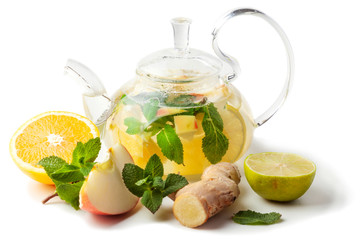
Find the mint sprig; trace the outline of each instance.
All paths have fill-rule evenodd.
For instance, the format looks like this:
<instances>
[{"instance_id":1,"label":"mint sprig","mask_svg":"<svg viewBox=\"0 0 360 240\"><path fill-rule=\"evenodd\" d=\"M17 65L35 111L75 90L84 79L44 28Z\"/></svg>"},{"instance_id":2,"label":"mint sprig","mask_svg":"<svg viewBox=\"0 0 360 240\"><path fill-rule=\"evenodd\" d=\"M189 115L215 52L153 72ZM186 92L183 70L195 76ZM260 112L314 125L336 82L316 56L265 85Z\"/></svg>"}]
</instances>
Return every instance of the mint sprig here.
<instances>
[{"instance_id":1,"label":"mint sprig","mask_svg":"<svg viewBox=\"0 0 360 240\"><path fill-rule=\"evenodd\" d=\"M265 213L261 213L250 210L246 210L248 211L240 211L233 216L232 218L234 222L239 224L246 225L266 225L273 224L279 221L281 217L281 214L275 212Z\"/></svg>"},{"instance_id":2,"label":"mint sprig","mask_svg":"<svg viewBox=\"0 0 360 240\"><path fill-rule=\"evenodd\" d=\"M129 191L135 195L141 198L141 203L153 213L154 213L158 210L162 203L163 198L187 185L188 181L183 176L176 174L169 174L165 180L163 180L164 170L163 165L159 157L155 153L148 161L148 162L144 169L143 169L136 165L128 163L124 166L122 173L124 182Z\"/></svg>"},{"instance_id":3,"label":"mint sprig","mask_svg":"<svg viewBox=\"0 0 360 240\"><path fill-rule=\"evenodd\" d=\"M183 164L183 146L179 137L174 130L174 116L179 115L195 115L199 113L204 113L202 125L205 135L202 141L202 151L211 164L215 164L220 161L227 151L229 146L229 141L223 132L223 121L214 103L205 104L207 100L205 96L201 101L195 103L196 97L190 94L172 94L158 93L154 92L148 96L141 94L134 96L134 100L129 100L128 96L122 98L122 103L126 105L129 104L142 104L142 111L148 123L145 123L133 117L124 118L124 124L128 127L126 131L129 135L140 134L144 132L152 136L156 135L157 143L165 157L179 164ZM184 111L160 117L157 116L157 112L160 108L160 105L165 105L169 107L181 108Z\"/></svg>"},{"instance_id":4,"label":"mint sprig","mask_svg":"<svg viewBox=\"0 0 360 240\"><path fill-rule=\"evenodd\" d=\"M55 193L51 196L59 196L63 200L71 205L74 209L79 210L79 193L82 186L87 175L88 175L95 164L95 160L99 153L101 146L100 138L96 137L98 138L91 139L84 144L79 142L75 148L72 155L72 161L70 165L64 160L56 156L51 156L44 158L37 163L46 169L45 170L47 174L52 180L54 183L56 188ZM51 198L47 198L43 203L47 202Z\"/></svg>"}]
</instances>

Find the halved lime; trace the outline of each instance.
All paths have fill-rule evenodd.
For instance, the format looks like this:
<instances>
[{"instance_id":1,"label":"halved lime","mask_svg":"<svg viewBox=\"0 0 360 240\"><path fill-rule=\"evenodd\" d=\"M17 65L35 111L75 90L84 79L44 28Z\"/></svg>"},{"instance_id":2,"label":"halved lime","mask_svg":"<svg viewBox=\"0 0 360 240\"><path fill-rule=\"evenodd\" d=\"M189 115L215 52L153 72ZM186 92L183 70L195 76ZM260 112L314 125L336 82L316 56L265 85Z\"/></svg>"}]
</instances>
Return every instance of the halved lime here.
<instances>
[{"instance_id":1,"label":"halved lime","mask_svg":"<svg viewBox=\"0 0 360 240\"><path fill-rule=\"evenodd\" d=\"M252 154L247 157L244 162L244 169L247 180L251 187L257 194L266 199L271 200L284 202L294 200L300 197L308 190L312 183L315 176L316 168L315 164L311 161L304 158L296 154L288 153L267 152L263 153Z\"/></svg>"}]
</instances>

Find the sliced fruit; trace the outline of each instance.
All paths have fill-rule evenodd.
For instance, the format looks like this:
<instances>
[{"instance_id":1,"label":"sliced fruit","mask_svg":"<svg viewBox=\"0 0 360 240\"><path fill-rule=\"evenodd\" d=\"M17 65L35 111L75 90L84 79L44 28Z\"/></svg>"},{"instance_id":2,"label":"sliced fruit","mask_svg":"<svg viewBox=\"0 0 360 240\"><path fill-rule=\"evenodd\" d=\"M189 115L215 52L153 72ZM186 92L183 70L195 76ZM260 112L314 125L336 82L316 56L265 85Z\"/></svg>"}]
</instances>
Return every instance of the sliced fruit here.
<instances>
[{"instance_id":1,"label":"sliced fruit","mask_svg":"<svg viewBox=\"0 0 360 240\"><path fill-rule=\"evenodd\" d=\"M144 139L138 134L129 135L126 131L128 127L123 124L126 118L130 117L139 118L135 114L140 111L142 109L132 108L128 110L124 108L129 107L120 103L119 111L114 113L111 117L112 119L109 121L107 121L106 129L104 138L108 143L109 147L110 146L117 143L121 144L125 147L132 157L135 163L139 160L143 158L143 145ZM107 139L110 138L111 140Z\"/></svg>"},{"instance_id":2,"label":"sliced fruit","mask_svg":"<svg viewBox=\"0 0 360 240\"><path fill-rule=\"evenodd\" d=\"M171 172L178 173L181 175L197 175L201 174L206 167L210 165L210 163L205 156L202 150L202 139L204 136L204 134L200 135L196 135L189 141L183 138L180 138L183 146L184 152L184 165L175 163L175 162L169 160L164 163L165 172Z\"/></svg>"},{"instance_id":3,"label":"sliced fruit","mask_svg":"<svg viewBox=\"0 0 360 240\"><path fill-rule=\"evenodd\" d=\"M51 112L46 112L36 116L24 123L15 133L11 139L10 144L10 153L17 166L27 175L39 182L47 184L53 184L52 180L47 175L44 169L40 165L36 164L43 158L53 155L60 157L69 163L72 161L72 153L78 142L86 142L90 139L99 136L99 131L95 124L88 119L80 115L69 112L53 111Z\"/></svg>"},{"instance_id":4,"label":"sliced fruit","mask_svg":"<svg viewBox=\"0 0 360 240\"><path fill-rule=\"evenodd\" d=\"M216 86L214 89L204 94L207 97L208 101L213 102L218 102L224 97L229 96L229 92L228 85L224 84L223 84Z\"/></svg>"},{"instance_id":5,"label":"sliced fruit","mask_svg":"<svg viewBox=\"0 0 360 240\"><path fill-rule=\"evenodd\" d=\"M108 150L110 154L108 161L95 165L88 177L85 181L80 191L80 208L89 212L102 215L114 215L126 213L135 207L139 199L128 190L125 185L122 178L122 170L126 162L127 163L133 163L131 156L123 146L118 144Z\"/></svg>"},{"instance_id":6,"label":"sliced fruit","mask_svg":"<svg viewBox=\"0 0 360 240\"><path fill-rule=\"evenodd\" d=\"M149 141L144 141L143 148L143 157L140 161L140 158L135 164L142 168L145 168L148 161L152 155L157 154L163 162L166 158L163 154L160 148L156 142L153 140L157 138L155 137L153 137L148 140Z\"/></svg>"},{"instance_id":7,"label":"sliced fruit","mask_svg":"<svg viewBox=\"0 0 360 240\"><path fill-rule=\"evenodd\" d=\"M143 158L143 143L144 141L142 137L141 139L141 136L136 134L132 135L128 134L124 130L117 128L119 127L115 127L111 130L107 130L109 131L113 131L115 137L114 142L120 143L125 146L125 147L129 152L132 157L133 157L134 161L139 158Z\"/></svg>"},{"instance_id":8,"label":"sliced fruit","mask_svg":"<svg viewBox=\"0 0 360 240\"><path fill-rule=\"evenodd\" d=\"M251 187L254 191L265 199L277 201L289 201L294 200L300 197L308 190L312 183L315 176L316 168L315 164L311 161L306 159L301 156L295 154L287 153L265 152L267 153L262 153L252 154L247 157L244 162L244 167L245 175Z\"/></svg>"},{"instance_id":9,"label":"sliced fruit","mask_svg":"<svg viewBox=\"0 0 360 240\"><path fill-rule=\"evenodd\" d=\"M203 170L211 164L205 156L202 150L202 139L204 138L205 134L202 127L202 123L204 114L200 113L195 116L195 120L197 123L197 127L196 131L192 136L188 138L183 135L180 136L184 150L184 165L179 165L169 161L164 164L166 171L179 173L182 175L193 175L195 176L201 174ZM222 159L222 161L230 162L234 162L243 154L245 137L246 136L245 123L239 111L231 105L226 104L224 109L223 103L216 107L217 108L223 120L223 132L229 140L229 147L226 153ZM182 115L173 117L181 117Z\"/></svg>"},{"instance_id":10,"label":"sliced fruit","mask_svg":"<svg viewBox=\"0 0 360 240\"><path fill-rule=\"evenodd\" d=\"M169 108L164 107L166 108L161 108L157 110L156 116L158 117L162 117L164 116L178 114L186 111L183 109L177 108L173 108L169 107Z\"/></svg>"},{"instance_id":11,"label":"sliced fruit","mask_svg":"<svg viewBox=\"0 0 360 240\"><path fill-rule=\"evenodd\" d=\"M238 109L234 108L232 105L226 104L225 109L220 111L220 114L223 120L224 126L223 130L225 134L229 140L229 146L227 151L223 158L223 161L230 162L234 162L238 160L238 159L243 153L245 142L246 132L246 128L243 117L241 115Z\"/></svg>"},{"instance_id":12,"label":"sliced fruit","mask_svg":"<svg viewBox=\"0 0 360 240\"><path fill-rule=\"evenodd\" d=\"M134 163L144 169L146 165L148 160L153 154L157 154L162 160L166 159L162 153L158 145L154 142L153 138L147 138L145 139L138 135L130 135L125 132L125 131L118 129L120 128L116 128L110 131L117 131L117 139L116 141L121 143L125 147L132 157L134 161Z\"/></svg>"},{"instance_id":13,"label":"sliced fruit","mask_svg":"<svg viewBox=\"0 0 360 240\"><path fill-rule=\"evenodd\" d=\"M205 96L204 94L198 93L190 93L190 95L195 97L194 102L198 102L203 100Z\"/></svg>"},{"instance_id":14,"label":"sliced fruit","mask_svg":"<svg viewBox=\"0 0 360 240\"><path fill-rule=\"evenodd\" d=\"M139 134L128 134L126 131L128 127L123 124L125 119L129 117L133 117L138 118L137 113L142 109L137 109L131 108L131 111L127 110L125 111L121 103L121 107L118 112L115 113L111 116L112 120L107 122L106 129L103 139L109 146L113 145L117 143L122 144L130 154L135 164L145 169L146 164L148 160L152 155L156 153L161 159L165 159L159 147L150 136L148 132L142 132Z\"/></svg>"},{"instance_id":15,"label":"sliced fruit","mask_svg":"<svg viewBox=\"0 0 360 240\"><path fill-rule=\"evenodd\" d=\"M197 124L197 122L195 116L191 115L177 115L179 116L174 116L175 128L177 134L184 134L194 132L196 132L198 127Z\"/></svg>"}]
</instances>

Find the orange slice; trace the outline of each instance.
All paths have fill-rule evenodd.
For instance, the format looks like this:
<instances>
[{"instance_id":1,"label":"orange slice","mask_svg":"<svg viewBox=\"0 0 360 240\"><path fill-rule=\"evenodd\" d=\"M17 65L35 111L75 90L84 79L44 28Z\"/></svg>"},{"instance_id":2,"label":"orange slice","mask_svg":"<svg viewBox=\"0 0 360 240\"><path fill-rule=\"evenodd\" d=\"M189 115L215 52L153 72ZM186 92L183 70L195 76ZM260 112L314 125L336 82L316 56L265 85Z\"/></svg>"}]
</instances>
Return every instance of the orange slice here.
<instances>
[{"instance_id":1,"label":"orange slice","mask_svg":"<svg viewBox=\"0 0 360 240\"><path fill-rule=\"evenodd\" d=\"M228 137L229 141L229 147L225 155L222 160L228 162L236 162L243 153L245 142L246 132L246 128L244 120L239 110L232 106L233 105L226 104L224 110L220 110L221 115L224 123L224 134Z\"/></svg>"},{"instance_id":2,"label":"orange slice","mask_svg":"<svg viewBox=\"0 0 360 240\"><path fill-rule=\"evenodd\" d=\"M47 175L45 171L41 166L37 164L41 159L53 155L61 158L70 163L72 160L72 153L78 142L86 142L90 139L99 136L99 131L95 124L88 119L80 115L74 113L68 112L53 111L43 113L32 118L22 125L14 134L10 142L10 153L16 165L27 175L39 182L47 184L54 184Z\"/></svg>"}]
</instances>

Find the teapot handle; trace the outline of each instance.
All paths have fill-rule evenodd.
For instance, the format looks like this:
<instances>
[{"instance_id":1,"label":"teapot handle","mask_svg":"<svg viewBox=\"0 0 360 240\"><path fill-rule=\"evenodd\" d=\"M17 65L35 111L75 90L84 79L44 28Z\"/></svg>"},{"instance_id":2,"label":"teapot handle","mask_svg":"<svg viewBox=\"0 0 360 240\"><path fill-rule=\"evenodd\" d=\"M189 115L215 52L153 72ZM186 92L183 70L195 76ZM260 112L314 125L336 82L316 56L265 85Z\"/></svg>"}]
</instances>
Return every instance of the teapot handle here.
<instances>
[{"instance_id":1,"label":"teapot handle","mask_svg":"<svg viewBox=\"0 0 360 240\"><path fill-rule=\"evenodd\" d=\"M277 32L281 38L285 47L287 54L287 69L286 80L282 90L280 94L273 104L263 113L255 119L255 123L257 126L261 126L271 118L278 110L282 105L287 97L293 81L294 69L294 58L292 49L289 41L286 35L279 25L275 21L265 14L257 10L253 9L236 9L227 13L219 20L214 29L212 34L213 36L213 40L212 45L215 52L218 57L230 65L233 69L233 73L227 75L225 81L230 82L234 80L238 76L240 72L240 68L238 63L236 59L229 55L225 53L219 48L217 38L219 32L224 23L233 17L244 15L251 15L259 17L263 19L269 23Z\"/></svg>"}]
</instances>

